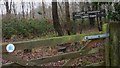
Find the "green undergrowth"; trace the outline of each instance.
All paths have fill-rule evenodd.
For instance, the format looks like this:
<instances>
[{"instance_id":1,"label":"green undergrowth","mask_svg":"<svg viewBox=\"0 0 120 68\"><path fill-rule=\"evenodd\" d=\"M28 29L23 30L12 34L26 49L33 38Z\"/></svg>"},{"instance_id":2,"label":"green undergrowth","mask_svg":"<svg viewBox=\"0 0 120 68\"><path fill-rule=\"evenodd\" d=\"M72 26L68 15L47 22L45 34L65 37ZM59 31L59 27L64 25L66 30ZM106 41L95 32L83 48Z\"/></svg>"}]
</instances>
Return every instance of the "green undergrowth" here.
<instances>
[{"instance_id":1,"label":"green undergrowth","mask_svg":"<svg viewBox=\"0 0 120 68\"><path fill-rule=\"evenodd\" d=\"M8 39L14 36L21 37L27 38L26 37L28 38L32 37L30 38L35 37L37 37L46 36L47 34L54 33L54 28L52 24L53 23L49 23L45 20L30 19L29 20L23 19L14 19L16 18L5 21L7 20L4 20L2 22L2 28L3 34L3 38L8 38Z\"/></svg>"}]
</instances>

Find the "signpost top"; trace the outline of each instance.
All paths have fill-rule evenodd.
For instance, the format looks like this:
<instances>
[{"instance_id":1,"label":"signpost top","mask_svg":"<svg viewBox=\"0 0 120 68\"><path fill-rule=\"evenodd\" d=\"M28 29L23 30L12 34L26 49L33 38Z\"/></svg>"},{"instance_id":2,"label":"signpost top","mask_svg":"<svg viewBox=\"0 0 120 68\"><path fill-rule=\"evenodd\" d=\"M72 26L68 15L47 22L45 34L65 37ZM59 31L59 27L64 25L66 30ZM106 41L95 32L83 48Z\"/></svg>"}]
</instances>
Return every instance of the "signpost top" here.
<instances>
[{"instance_id":1,"label":"signpost top","mask_svg":"<svg viewBox=\"0 0 120 68\"><path fill-rule=\"evenodd\" d=\"M91 11L79 12L73 12L73 20L77 19L86 18L90 18L101 17L105 16L105 10L100 10L102 11Z\"/></svg>"}]
</instances>

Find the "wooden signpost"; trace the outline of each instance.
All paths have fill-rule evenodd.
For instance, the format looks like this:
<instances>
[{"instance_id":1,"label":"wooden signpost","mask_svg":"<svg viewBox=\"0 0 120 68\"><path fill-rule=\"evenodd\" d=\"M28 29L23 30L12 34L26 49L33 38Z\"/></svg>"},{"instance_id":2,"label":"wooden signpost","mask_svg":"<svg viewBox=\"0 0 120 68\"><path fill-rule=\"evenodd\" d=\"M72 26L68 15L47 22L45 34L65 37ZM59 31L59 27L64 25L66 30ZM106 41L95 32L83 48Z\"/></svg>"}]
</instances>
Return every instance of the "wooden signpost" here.
<instances>
[{"instance_id":1,"label":"wooden signpost","mask_svg":"<svg viewBox=\"0 0 120 68\"><path fill-rule=\"evenodd\" d=\"M102 17L104 17L105 19L106 13L105 15L105 10L100 10L102 11L92 11L78 12L73 12L73 19L74 23L77 19L82 19L82 22L80 23L83 23L85 18L89 18L91 20L92 19L96 19L97 21L97 23L99 31L102 31ZM91 22L89 23L95 23L93 22L89 21Z\"/></svg>"}]
</instances>

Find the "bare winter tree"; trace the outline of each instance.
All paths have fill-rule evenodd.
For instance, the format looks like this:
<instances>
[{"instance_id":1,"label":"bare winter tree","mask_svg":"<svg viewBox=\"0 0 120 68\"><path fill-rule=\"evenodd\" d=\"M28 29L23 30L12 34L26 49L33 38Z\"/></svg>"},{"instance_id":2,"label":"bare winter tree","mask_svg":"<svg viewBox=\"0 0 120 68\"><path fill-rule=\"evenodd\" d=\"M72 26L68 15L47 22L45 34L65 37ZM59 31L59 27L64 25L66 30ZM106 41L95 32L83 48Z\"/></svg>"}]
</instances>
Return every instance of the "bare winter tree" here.
<instances>
[{"instance_id":1,"label":"bare winter tree","mask_svg":"<svg viewBox=\"0 0 120 68\"><path fill-rule=\"evenodd\" d=\"M61 22L64 22L64 18L65 20L64 15L65 15L64 10L64 2L60 2L62 3L58 2L58 8L59 6L58 11L59 9L58 13L59 11L59 17Z\"/></svg>"},{"instance_id":2,"label":"bare winter tree","mask_svg":"<svg viewBox=\"0 0 120 68\"><path fill-rule=\"evenodd\" d=\"M5 0L5 4L6 10L6 14L10 14L11 13L8 0Z\"/></svg>"},{"instance_id":3,"label":"bare winter tree","mask_svg":"<svg viewBox=\"0 0 120 68\"><path fill-rule=\"evenodd\" d=\"M1 10L2 17L3 19L3 10Z\"/></svg>"},{"instance_id":4,"label":"bare winter tree","mask_svg":"<svg viewBox=\"0 0 120 68\"><path fill-rule=\"evenodd\" d=\"M25 13L24 9L25 5L23 1L24 0L21 1L22 9L22 15L24 19L25 17Z\"/></svg>"},{"instance_id":5,"label":"bare winter tree","mask_svg":"<svg viewBox=\"0 0 120 68\"><path fill-rule=\"evenodd\" d=\"M65 22L66 30L67 34L70 35L71 30L71 26L70 15L69 8L69 4L68 0L65 2L65 7L66 19L66 24Z\"/></svg>"},{"instance_id":6,"label":"bare winter tree","mask_svg":"<svg viewBox=\"0 0 120 68\"><path fill-rule=\"evenodd\" d=\"M30 10L31 10L32 6L31 8L31 2L29 2L29 6ZM30 11L30 15L29 13L31 19L32 17L32 12Z\"/></svg>"},{"instance_id":7,"label":"bare winter tree","mask_svg":"<svg viewBox=\"0 0 120 68\"><path fill-rule=\"evenodd\" d=\"M15 18L17 16L16 7L15 2L13 2L13 6L12 4L14 15L15 13Z\"/></svg>"},{"instance_id":8,"label":"bare winter tree","mask_svg":"<svg viewBox=\"0 0 120 68\"><path fill-rule=\"evenodd\" d=\"M44 0L42 0L42 7L43 13L42 11L43 17L44 18L46 18L45 6Z\"/></svg>"},{"instance_id":9,"label":"bare winter tree","mask_svg":"<svg viewBox=\"0 0 120 68\"><path fill-rule=\"evenodd\" d=\"M12 5L12 0L10 2L10 11L9 9L11 15Z\"/></svg>"},{"instance_id":10,"label":"bare winter tree","mask_svg":"<svg viewBox=\"0 0 120 68\"><path fill-rule=\"evenodd\" d=\"M32 1L32 18L35 18L35 14L34 7L34 3Z\"/></svg>"},{"instance_id":11,"label":"bare winter tree","mask_svg":"<svg viewBox=\"0 0 120 68\"><path fill-rule=\"evenodd\" d=\"M83 28L84 19L82 17L81 23L79 23L79 27L78 30L79 28L79 33L82 34ZM83 12L87 9L85 7L86 5L84 4L87 4L82 2L81 9L82 13ZM79 4L81 4L80 2Z\"/></svg>"},{"instance_id":12,"label":"bare winter tree","mask_svg":"<svg viewBox=\"0 0 120 68\"><path fill-rule=\"evenodd\" d=\"M26 17L29 18L28 16L29 12L28 10L29 6L27 2L27 6Z\"/></svg>"},{"instance_id":13,"label":"bare winter tree","mask_svg":"<svg viewBox=\"0 0 120 68\"><path fill-rule=\"evenodd\" d=\"M52 9L50 5L48 8L49 11L48 12L49 19L52 19Z\"/></svg>"},{"instance_id":14,"label":"bare winter tree","mask_svg":"<svg viewBox=\"0 0 120 68\"><path fill-rule=\"evenodd\" d=\"M52 11L53 23L55 31L59 34L57 35L60 36L64 35L63 30L62 32L62 28L59 22L58 13L57 14L58 10L57 12L58 7L57 9L57 4L56 0L52 0Z\"/></svg>"}]
</instances>

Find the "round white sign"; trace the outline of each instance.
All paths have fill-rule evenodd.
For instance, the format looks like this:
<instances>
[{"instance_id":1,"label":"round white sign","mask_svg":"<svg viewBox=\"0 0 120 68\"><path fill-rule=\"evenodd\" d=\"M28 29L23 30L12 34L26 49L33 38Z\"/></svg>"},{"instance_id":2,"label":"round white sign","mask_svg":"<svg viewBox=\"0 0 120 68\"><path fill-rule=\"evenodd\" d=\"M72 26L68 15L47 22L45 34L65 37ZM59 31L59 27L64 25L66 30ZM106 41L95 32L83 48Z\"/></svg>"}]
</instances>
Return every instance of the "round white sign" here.
<instances>
[{"instance_id":1,"label":"round white sign","mask_svg":"<svg viewBox=\"0 0 120 68\"><path fill-rule=\"evenodd\" d=\"M10 53L14 51L15 50L15 46L12 44L8 44L6 47L7 52L11 52Z\"/></svg>"}]
</instances>

